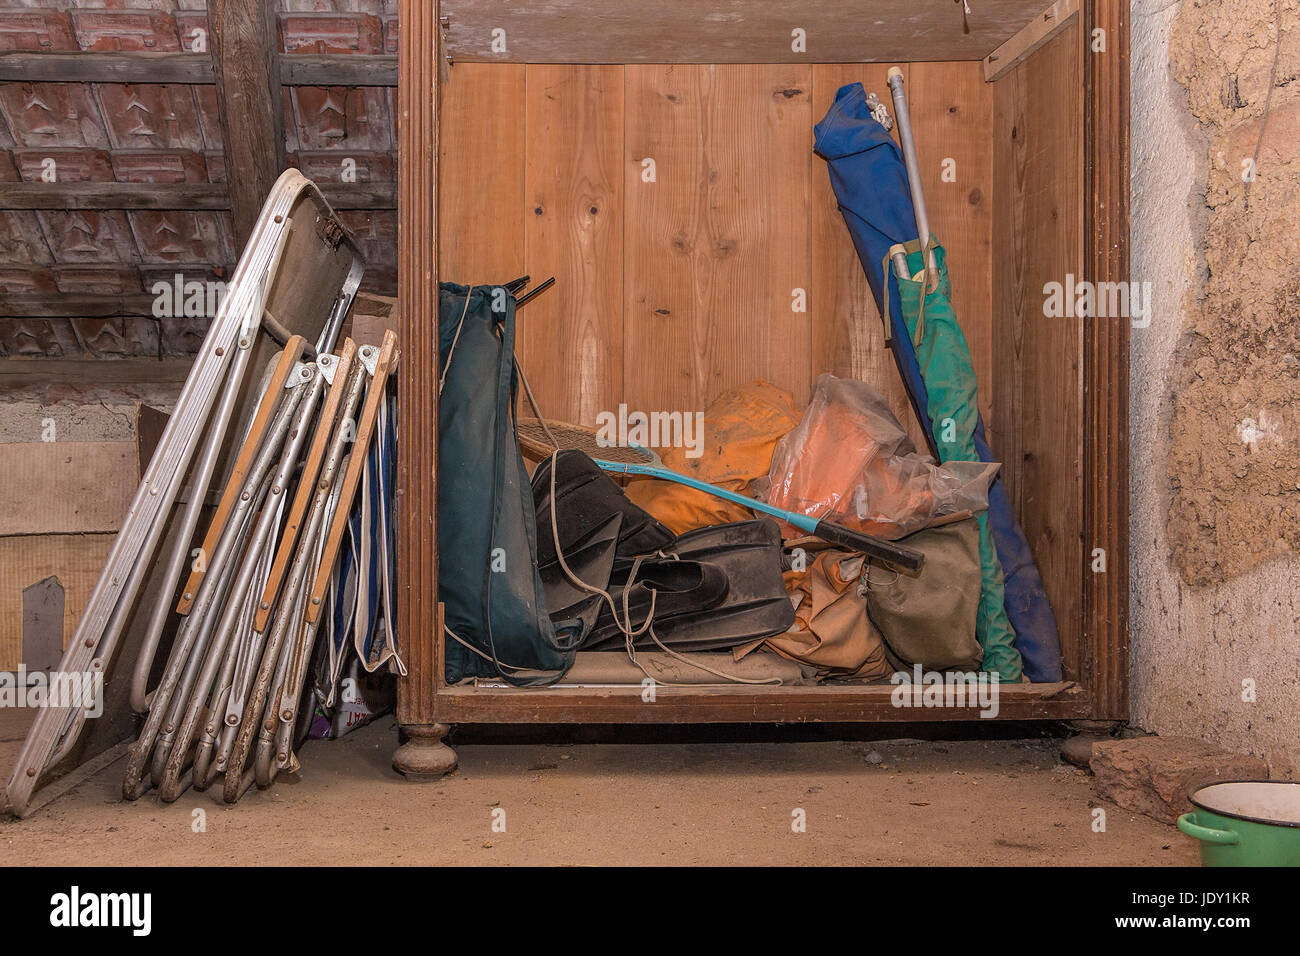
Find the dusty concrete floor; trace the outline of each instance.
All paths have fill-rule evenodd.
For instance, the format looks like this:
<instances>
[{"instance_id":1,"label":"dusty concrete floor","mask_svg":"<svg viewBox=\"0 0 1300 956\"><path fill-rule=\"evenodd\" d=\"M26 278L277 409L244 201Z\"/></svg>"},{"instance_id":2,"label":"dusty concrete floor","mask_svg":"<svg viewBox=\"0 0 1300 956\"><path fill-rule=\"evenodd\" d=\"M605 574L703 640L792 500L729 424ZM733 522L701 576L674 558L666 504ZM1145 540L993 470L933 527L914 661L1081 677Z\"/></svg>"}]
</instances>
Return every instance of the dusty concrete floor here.
<instances>
[{"instance_id":1,"label":"dusty concrete floor","mask_svg":"<svg viewBox=\"0 0 1300 956\"><path fill-rule=\"evenodd\" d=\"M188 792L168 807L149 796L131 805L120 800L120 761L24 821L0 823L0 856L6 864L814 864L1195 865L1197 848L1175 829L1107 805L1106 832L1094 834L1089 777L1059 761L1058 740L469 745L459 748L461 770L435 784L408 783L389 770L396 730L389 717L336 742L310 742L301 753L305 772L226 809L215 794ZM795 809L806 813L806 833L792 832ZM193 832L192 823L199 808L206 814L206 832ZM504 811L505 832L493 832L494 811Z\"/></svg>"}]
</instances>

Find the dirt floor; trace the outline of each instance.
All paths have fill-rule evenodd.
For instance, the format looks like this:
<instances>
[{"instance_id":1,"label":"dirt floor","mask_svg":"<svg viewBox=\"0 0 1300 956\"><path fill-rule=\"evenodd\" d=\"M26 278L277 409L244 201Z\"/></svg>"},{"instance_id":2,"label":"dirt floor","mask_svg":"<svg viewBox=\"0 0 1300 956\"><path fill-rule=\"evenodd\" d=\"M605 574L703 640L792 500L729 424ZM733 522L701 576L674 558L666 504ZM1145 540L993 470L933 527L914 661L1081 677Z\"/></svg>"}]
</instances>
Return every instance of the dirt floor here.
<instances>
[{"instance_id":1,"label":"dirt floor","mask_svg":"<svg viewBox=\"0 0 1300 956\"><path fill-rule=\"evenodd\" d=\"M389 717L336 742L309 742L302 751L303 775L248 794L236 808L223 807L216 793L188 792L170 806L149 796L131 805L120 798L120 761L22 822L0 822L0 858L8 864L806 864L1195 865L1197 848L1173 828L1105 804L1105 832L1095 832L1089 777L1059 760L1059 740L738 742L461 745L459 771L435 783L415 784L396 777L389 767L397 730Z\"/></svg>"}]
</instances>

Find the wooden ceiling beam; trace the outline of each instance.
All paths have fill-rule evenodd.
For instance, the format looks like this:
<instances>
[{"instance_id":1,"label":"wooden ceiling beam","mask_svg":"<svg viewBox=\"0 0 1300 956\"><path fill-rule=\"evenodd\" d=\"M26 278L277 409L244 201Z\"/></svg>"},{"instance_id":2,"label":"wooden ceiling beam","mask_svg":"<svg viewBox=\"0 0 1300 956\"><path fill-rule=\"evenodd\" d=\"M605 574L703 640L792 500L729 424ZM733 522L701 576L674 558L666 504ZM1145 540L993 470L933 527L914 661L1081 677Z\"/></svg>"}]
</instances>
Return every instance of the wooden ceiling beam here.
<instances>
[{"instance_id":1,"label":"wooden ceiling beam","mask_svg":"<svg viewBox=\"0 0 1300 956\"><path fill-rule=\"evenodd\" d=\"M152 316L156 296L143 293L119 294L55 293L25 293L0 295L0 318L107 318L125 316Z\"/></svg>"},{"instance_id":2,"label":"wooden ceiling beam","mask_svg":"<svg viewBox=\"0 0 1300 956\"><path fill-rule=\"evenodd\" d=\"M358 54L322 55L284 54L280 56L280 78L283 85L294 86L394 87L398 86L398 60L397 56Z\"/></svg>"},{"instance_id":3,"label":"wooden ceiling beam","mask_svg":"<svg viewBox=\"0 0 1300 956\"><path fill-rule=\"evenodd\" d=\"M167 184L99 182L57 183L26 182L0 184L0 210L164 210L195 211L232 209L228 188L225 184ZM317 183L331 206L339 210L376 210L396 208L396 184L392 182L346 183Z\"/></svg>"},{"instance_id":4,"label":"wooden ceiling beam","mask_svg":"<svg viewBox=\"0 0 1300 956\"><path fill-rule=\"evenodd\" d=\"M26 389L43 389L54 385L73 386L82 389L105 385L156 385L170 383L179 385L184 382L193 364L193 356L166 356L162 358L144 357L112 359L65 356L46 358L10 357L0 359L0 394L11 400L14 392Z\"/></svg>"},{"instance_id":5,"label":"wooden ceiling beam","mask_svg":"<svg viewBox=\"0 0 1300 956\"><path fill-rule=\"evenodd\" d=\"M230 209L238 249L245 248L265 199L286 164L275 14L275 5L255 0L214 0L209 5L208 15L226 167L231 172Z\"/></svg>"},{"instance_id":6,"label":"wooden ceiling beam","mask_svg":"<svg viewBox=\"0 0 1300 956\"><path fill-rule=\"evenodd\" d=\"M208 55L199 53L103 52L79 52L43 53L11 52L0 54L0 81L15 82L73 82L190 84L209 85L214 82L212 63Z\"/></svg>"},{"instance_id":7,"label":"wooden ceiling beam","mask_svg":"<svg viewBox=\"0 0 1300 956\"><path fill-rule=\"evenodd\" d=\"M220 184L167 184L100 182L49 183L42 182L0 183L0 209L47 210L91 210L112 209L135 210L221 210L229 208L226 185Z\"/></svg>"},{"instance_id":8,"label":"wooden ceiling beam","mask_svg":"<svg viewBox=\"0 0 1300 956\"><path fill-rule=\"evenodd\" d=\"M0 82L48 82L139 83L209 85L216 83L212 58L200 53L100 52L87 51L72 53L38 53L16 52L0 53ZM278 75L283 86L397 87L397 60L395 56L359 54L319 55L286 54L279 57Z\"/></svg>"},{"instance_id":9,"label":"wooden ceiling beam","mask_svg":"<svg viewBox=\"0 0 1300 956\"><path fill-rule=\"evenodd\" d=\"M397 208L397 182L342 183L318 182L317 185L328 202L335 210L377 210Z\"/></svg>"}]
</instances>

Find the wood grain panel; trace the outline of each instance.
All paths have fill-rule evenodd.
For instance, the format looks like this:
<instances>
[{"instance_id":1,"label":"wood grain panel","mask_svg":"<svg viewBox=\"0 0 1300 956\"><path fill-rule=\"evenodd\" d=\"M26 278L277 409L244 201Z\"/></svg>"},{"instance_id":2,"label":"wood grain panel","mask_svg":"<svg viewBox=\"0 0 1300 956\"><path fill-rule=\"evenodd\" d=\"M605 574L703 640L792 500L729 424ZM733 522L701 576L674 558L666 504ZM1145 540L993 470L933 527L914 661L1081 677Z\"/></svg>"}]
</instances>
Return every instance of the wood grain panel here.
<instances>
[{"instance_id":1,"label":"wood grain panel","mask_svg":"<svg viewBox=\"0 0 1300 956\"><path fill-rule=\"evenodd\" d=\"M812 261L815 279L810 293L813 377L823 372L867 382L886 395L895 414L925 447L896 364L885 341L883 321L834 194L825 160L814 157L811 217ZM889 102L889 89L886 80L887 65L859 64L820 64L813 67L814 124L826 115L840 86L860 81L868 93L875 92L882 102ZM909 66L901 65L906 83Z\"/></svg>"},{"instance_id":2,"label":"wood grain panel","mask_svg":"<svg viewBox=\"0 0 1300 956\"><path fill-rule=\"evenodd\" d=\"M571 63L672 63L893 62L901 53L917 60L980 60L1041 13L1051 0L979 0L967 16L961 4L943 0L828 0L799 4L784 0L731 0L725 3L677 2L650 6L640 0L554 0L526 3L515 0L442 0L442 10L448 15L447 44L456 61ZM806 43L796 49L793 30L802 30Z\"/></svg>"},{"instance_id":3,"label":"wood grain panel","mask_svg":"<svg viewBox=\"0 0 1300 956\"><path fill-rule=\"evenodd\" d=\"M65 594L63 629L64 646L73 638L78 623L112 548L116 534L55 534L0 536L0 671L15 671L22 660L23 590L51 575L57 576Z\"/></svg>"},{"instance_id":4,"label":"wood grain panel","mask_svg":"<svg viewBox=\"0 0 1300 956\"><path fill-rule=\"evenodd\" d=\"M1082 274L1082 63L1077 22L994 84L994 342L994 447L1004 463L1002 475L1010 498L1035 557L1058 622L1065 673L1070 680L1081 676L1082 560L1082 321L1072 318L1047 318L1044 314L1044 284Z\"/></svg>"},{"instance_id":5,"label":"wood grain panel","mask_svg":"<svg viewBox=\"0 0 1300 956\"><path fill-rule=\"evenodd\" d=\"M1129 323L1116 320L1088 321L1084 334L1084 529L1083 554L1102 547L1109 558L1104 575L1083 568L1083 675L1092 694L1096 717L1128 719L1129 634L1128 629L1129 585ZM1129 161L1130 73L1129 4L1120 0L1082 0L1076 45L1101 30L1107 38L1107 53L1084 56L1084 260L1087 277L1094 281L1123 282L1129 281Z\"/></svg>"},{"instance_id":6,"label":"wood grain panel","mask_svg":"<svg viewBox=\"0 0 1300 956\"><path fill-rule=\"evenodd\" d=\"M992 184L993 170L992 127L993 91L983 80L981 64L967 62L913 63L906 84L921 174L932 230L946 251L954 308L970 349L978 385L980 410L988 426L992 416Z\"/></svg>"},{"instance_id":7,"label":"wood grain panel","mask_svg":"<svg viewBox=\"0 0 1300 956\"><path fill-rule=\"evenodd\" d=\"M600 411L615 410L623 392L623 68L619 66L542 66L527 67L525 234L526 269L535 284L554 274L557 284L529 302L519 314L516 353L546 417L592 425Z\"/></svg>"},{"instance_id":8,"label":"wood grain panel","mask_svg":"<svg viewBox=\"0 0 1300 956\"><path fill-rule=\"evenodd\" d=\"M99 442L35 441L0 443L0 474L5 475L6 493L0 501L0 537L107 532L119 530L137 491L142 471L137 463L136 444L130 441Z\"/></svg>"},{"instance_id":9,"label":"wood grain panel","mask_svg":"<svg viewBox=\"0 0 1300 956\"><path fill-rule=\"evenodd\" d=\"M625 341L626 398L632 409L699 411L717 394L757 378L766 378L805 402L811 379L810 313L792 311L794 289L808 289L812 281L808 214L811 192L812 67L780 65L627 66ZM643 160L654 160L655 181L643 181Z\"/></svg>"},{"instance_id":10,"label":"wood grain panel","mask_svg":"<svg viewBox=\"0 0 1300 956\"><path fill-rule=\"evenodd\" d=\"M437 699L437 719L454 723L627 723L631 724L867 722L979 720L979 710L972 698L966 708L900 707L890 697L897 689L887 685L825 684L817 687L732 685L707 688L660 685L656 706L645 706L640 687L598 687L500 688L463 685L445 688ZM1005 720L1032 719L1064 720L1087 717L1090 701L1086 692L1075 683L1051 683L1000 685L998 718Z\"/></svg>"},{"instance_id":11,"label":"wood grain panel","mask_svg":"<svg viewBox=\"0 0 1300 956\"><path fill-rule=\"evenodd\" d=\"M442 125L447 134L440 141L441 198L438 209L440 230L449 238L441 252L439 265L442 280L468 284L507 282L524 273L525 68L521 65L457 64L442 91Z\"/></svg>"},{"instance_id":12,"label":"wood grain panel","mask_svg":"<svg viewBox=\"0 0 1300 956\"><path fill-rule=\"evenodd\" d=\"M407 734L421 733L431 723L436 692L441 676L441 632L437 585L437 355L438 265L439 156L439 0L401 0L399 46L400 76L399 167L399 338L403 355L398 367L398 459L396 493L398 503L398 650L409 672L397 681L397 719ZM394 757L399 770L414 766Z\"/></svg>"}]
</instances>

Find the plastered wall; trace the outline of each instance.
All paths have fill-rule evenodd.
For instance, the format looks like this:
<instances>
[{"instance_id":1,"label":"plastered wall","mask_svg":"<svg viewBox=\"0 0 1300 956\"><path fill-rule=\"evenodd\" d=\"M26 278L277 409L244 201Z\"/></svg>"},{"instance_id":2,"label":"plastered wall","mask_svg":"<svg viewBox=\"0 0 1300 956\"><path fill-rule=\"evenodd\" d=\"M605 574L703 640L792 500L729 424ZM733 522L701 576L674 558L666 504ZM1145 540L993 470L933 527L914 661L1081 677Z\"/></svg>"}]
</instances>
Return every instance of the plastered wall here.
<instances>
[{"instance_id":1,"label":"plastered wall","mask_svg":"<svg viewBox=\"0 0 1300 956\"><path fill-rule=\"evenodd\" d=\"M1133 723L1159 733L1192 735L1263 756L1282 774L1300 765L1300 529L1300 399L1300 321L1296 264L1300 259L1300 16L1297 0L1135 0L1132 7L1132 278L1153 283L1153 322L1132 334L1131 435L1131 694ZM1242 160L1254 160L1259 149L1247 202Z\"/></svg>"}]
</instances>

